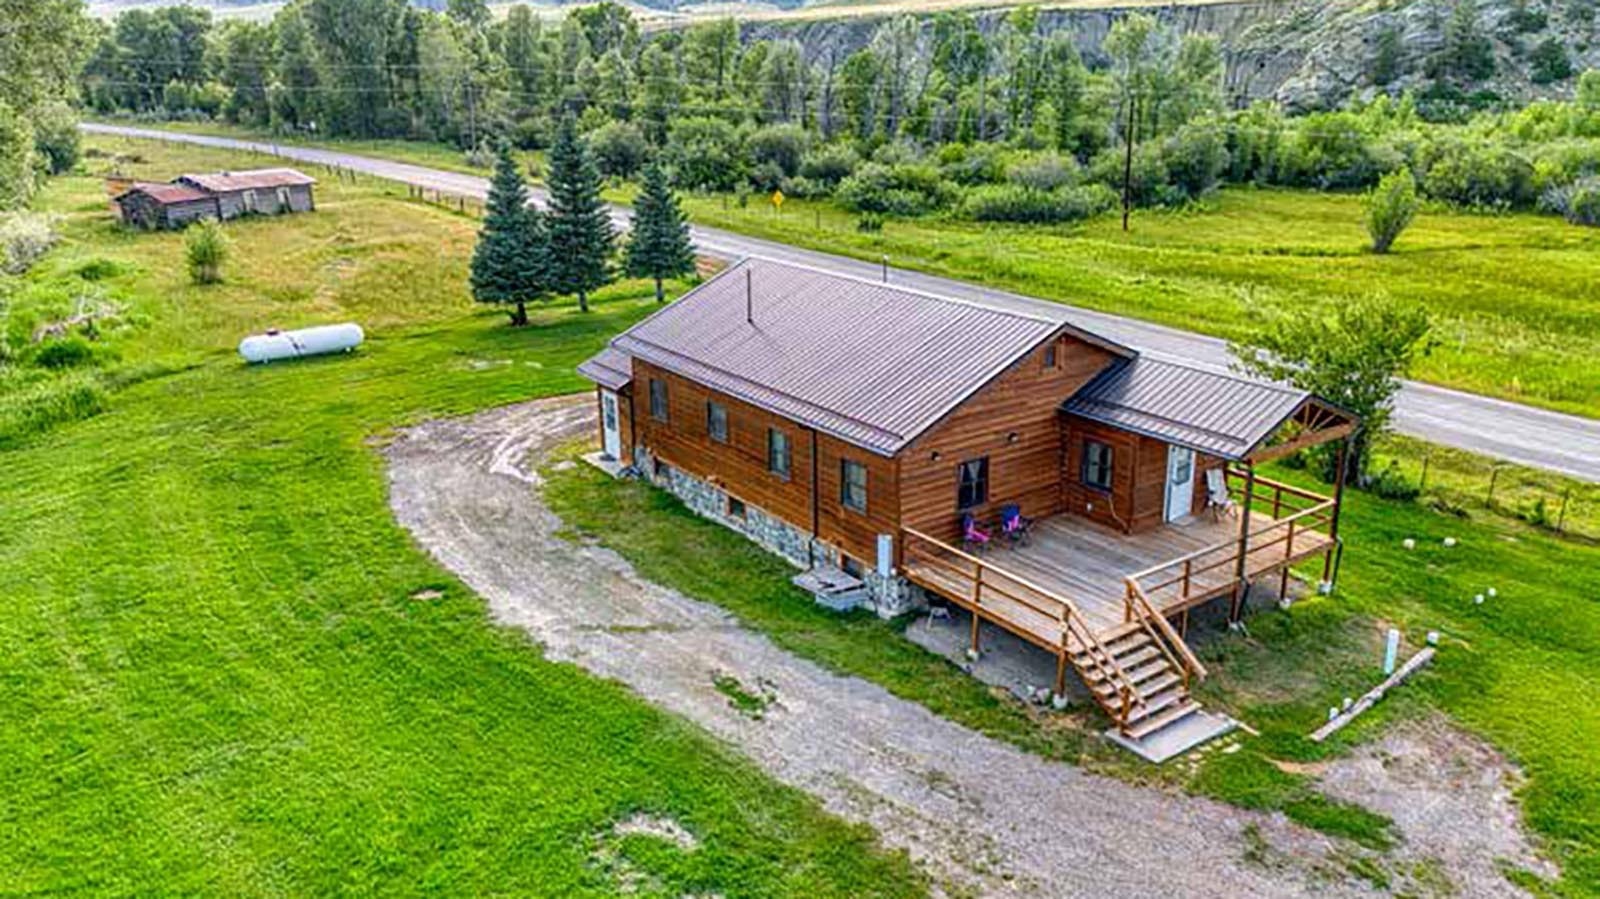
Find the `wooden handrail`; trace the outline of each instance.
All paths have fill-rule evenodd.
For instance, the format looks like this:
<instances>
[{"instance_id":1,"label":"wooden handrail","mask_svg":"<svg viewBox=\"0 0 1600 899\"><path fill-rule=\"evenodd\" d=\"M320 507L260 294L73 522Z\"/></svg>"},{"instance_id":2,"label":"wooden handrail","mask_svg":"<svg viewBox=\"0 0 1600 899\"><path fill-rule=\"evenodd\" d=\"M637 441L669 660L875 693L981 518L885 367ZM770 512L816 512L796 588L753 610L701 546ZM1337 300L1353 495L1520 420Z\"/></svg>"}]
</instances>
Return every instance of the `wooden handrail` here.
<instances>
[{"instance_id":1,"label":"wooden handrail","mask_svg":"<svg viewBox=\"0 0 1600 899\"><path fill-rule=\"evenodd\" d=\"M1129 575L1134 578L1143 579L1167 568L1200 558L1213 552L1236 549L1239 543L1238 538L1233 538L1191 552ZM1288 522L1309 516L1326 512L1334 506L1334 500L1328 500L1318 505L1307 508L1284 518L1274 520L1247 534L1251 538L1261 535L1274 528L1282 527ZM1237 558L1236 552L1229 558Z\"/></svg>"},{"instance_id":2,"label":"wooden handrail","mask_svg":"<svg viewBox=\"0 0 1600 899\"><path fill-rule=\"evenodd\" d=\"M1255 480L1256 485L1317 502L1327 501L1332 498L1282 482L1263 477L1257 473ZM1232 468L1225 469L1226 476L1242 480L1245 476L1242 472Z\"/></svg>"},{"instance_id":3,"label":"wooden handrail","mask_svg":"<svg viewBox=\"0 0 1600 899\"><path fill-rule=\"evenodd\" d=\"M938 548L975 566L976 574L968 575L973 581L973 605L981 606L981 592L986 587L1044 616L1058 618L1066 628L1060 651L1068 651L1065 638L1069 635L1075 637L1083 647L1084 654L1093 660L1096 667L1114 673L1120 690L1130 691L1141 706L1146 702L1115 657L1086 624L1086 620L1072 601L1023 577L991 564L960 549L912 528L902 527L903 534ZM986 570L1060 605L1060 611L1055 615L1018 596L1014 592L982 580L982 574ZM909 550L916 545L908 540L902 543ZM941 560L940 564L947 568L955 569ZM925 558L926 554L917 552Z\"/></svg>"},{"instance_id":4,"label":"wooden handrail","mask_svg":"<svg viewBox=\"0 0 1600 899\"><path fill-rule=\"evenodd\" d=\"M1143 612L1139 616L1146 624L1147 631L1151 623L1165 639L1157 639L1158 645L1167 644L1171 645L1183 659L1184 664L1180 666L1163 645L1163 652L1167 652L1169 661L1175 666L1193 672L1196 677L1203 679L1208 676L1208 671L1165 617L1158 612L1137 582L1130 577L1125 579L1128 591L1127 600L1131 604L1136 600Z\"/></svg>"}]
</instances>

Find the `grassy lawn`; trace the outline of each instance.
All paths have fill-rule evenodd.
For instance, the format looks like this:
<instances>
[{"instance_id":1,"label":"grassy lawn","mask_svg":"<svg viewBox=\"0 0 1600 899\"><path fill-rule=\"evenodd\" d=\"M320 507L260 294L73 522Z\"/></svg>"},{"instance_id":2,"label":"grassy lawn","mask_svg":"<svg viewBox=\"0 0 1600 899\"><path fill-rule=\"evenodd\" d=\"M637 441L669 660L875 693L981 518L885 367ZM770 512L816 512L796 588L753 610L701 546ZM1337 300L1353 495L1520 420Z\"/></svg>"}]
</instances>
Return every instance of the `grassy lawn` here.
<instances>
[{"instance_id":1,"label":"grassy lawn","mask_svg":"<svg viewBox=\"0 0 1600 899\"><path fill-rule=\"evenodd\" d=\"M100 182L80 176L52 183L41 204L64 214L68 238L14 296L16 316L56 315L75 281L91 282L126 309L91 372L106 394L101 415L37 428L0 453L0 755L0 893L225 894L229 895L432 894L616 895L619 869L666 895L920 895L925 887L903 856L878 849L870 832L829 817L810 798L775 783L704 733L571 666L549 662L519 634L492 627L479 600L416 549L389 514L375 438L406 422L582 388L572 365L652 307L645 284L605 290L588 317L562 306L541 311L533 328L514 332L498 313L475 311L463 292L465 255L475 223L402 198L404 189L324 184L316 214L233 224L236 258L220 288L191 288L182 274L181 236L129 234L110 226ZM370 341L353 356L246 369L232 352L238 336L253 328L349 319L366 325ZM614 836L611 825L640 812L674 819L699 839L692 852L644 835ZM146 174L244 164L242 157L195 149L150 154Z\"/></svg>"},{"instance_id":2,"label":"grassy lawn","mask_svg":"<svg viewBox=\"0 0 1600 899\"><path fill-rule=\"evenodd\" d=\"M616 482L586 467L551 473L545 496L574 530L617 550L652 579L725 607L784 647L841 672L863 677L968 726L1035 752L1121 777L1209 795L1251 808L1278 809L1307 825L1380 851L1397 837L1383 817L1321 798L1304 776L1284 771L1275 761L1315 761L1371 737L1394 718L1437 709L1493 742L1526 770L1530 780L1521 797L1527 823L1565 870L1561 895L1600 895L1600 731L1594 700L1600 681L1600 598L1594 594L1600 548L1560 541L1527 527L1503 521L1465 522L1416 505L1351 494L1345 517L1347 546L1339 594L1252 617L1249 637L1212 634L1196 640L1213 677L1199 692L1206 705L1230 711L1262 732L1232 755L1213 754L1198 767L1176 764L1153 770L1093 737L1104 724L1096 712L1043 713L984 686L949 663L899 637L905 622L883 622L865 613L839 616L821 609L788 583L790 568L730 531L695 516L670 495L637 481ZM1443 632L1443 649L1435 666L1324 746L1305 739L1342 697L1358 695L1381 679L1381 634L1391 623L1401 628L1415 648L1429 629ZM1500 595L1480 607L1471 598L1493 585ZM1444 549L1442 537L1455 535L1461 545ZM1417 550L1402 549L1405 537L1417 538Z\"/></svg>"}]
</instances>

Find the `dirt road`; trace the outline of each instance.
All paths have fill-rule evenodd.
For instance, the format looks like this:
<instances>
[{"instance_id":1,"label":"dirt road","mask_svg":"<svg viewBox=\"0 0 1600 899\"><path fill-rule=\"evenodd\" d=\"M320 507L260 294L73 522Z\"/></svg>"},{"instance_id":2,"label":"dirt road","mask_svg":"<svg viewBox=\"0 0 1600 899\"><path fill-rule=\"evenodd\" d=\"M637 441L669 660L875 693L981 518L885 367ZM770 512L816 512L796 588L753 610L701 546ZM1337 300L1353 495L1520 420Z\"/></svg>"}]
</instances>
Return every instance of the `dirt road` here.
<instances>
[{"instance_id":1,"label":"dirt road","mask_svg":"<svg viewBox=\"0 0 1600 899\"><path fill-rule=\"evenodd\" d=\"M593 403L586 397L505 407L465 419L436 421L402 433L389 447L391 503L399 519L434 556L486 599L495 620L524 630L552 656L626 683L641 695L735 745L774 777L817 796L835 814L872 825L890 846L904 848L940 882L985 896L1191 896L1195 897L1334 895L1358 892L1350 882L1329 882L1311 870L1331 850L1328 842L1277 817L1250 814L1216 803L1171 796L1051 763L967 730L860 679L839 676L777 648L718 608L643 581L622 558L603 548L575 545L556 536L561 523L538 499L536 470L545 452L592 426ZM738 713L712 683L717 674L732 675L745 685L768 684L777 702L760 721ZM1245 826L1254 825L1273 850L1274 866L1245 861Z\"/></svg>"}]
</instances>

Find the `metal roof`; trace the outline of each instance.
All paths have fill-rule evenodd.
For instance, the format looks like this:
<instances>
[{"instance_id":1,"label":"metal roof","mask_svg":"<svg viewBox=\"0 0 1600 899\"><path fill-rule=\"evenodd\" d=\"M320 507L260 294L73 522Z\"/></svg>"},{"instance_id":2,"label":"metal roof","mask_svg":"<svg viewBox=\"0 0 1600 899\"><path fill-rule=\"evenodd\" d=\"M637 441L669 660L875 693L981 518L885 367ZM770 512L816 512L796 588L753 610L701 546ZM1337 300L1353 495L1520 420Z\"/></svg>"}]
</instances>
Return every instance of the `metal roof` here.
<instances>
[{"instance_id":1,"label":"metal roof","mask_svg":"<svg viewBox=\"0 0 1600 899\"><path fill-rule=\"evenodd\" d=\"M1145 356L1118 362L1092 379L1062 405L1065 412L1232 460L1242 460L1264 442L1314 395L1292 387Z\"/></svg>"},{"instance_id":2,"label":"metal roof","mask_svg":"<svg viewBox=\"0 0 1600 899\"><path fill-rule=\"evenodd\" d=\"M211 195L201 190L185 185L172 183L136 182L114 199L119 200L134 193L143 193L160 203L167 204L211 200Z\"/></svg>"},{"instance_id":3,"label":"metal roof","mask_svg":"<svg viewBox=\"0 0 1600 899\"><path fill-rule=\"evenodd\" d=\"M217 193L225 193L246 190L315 184L315 179L294 169L286 168L272 168L234 172L227 171L214 173L181 175L177 180L194 184L199 187Z\"/></svg>"},{"instance_id":4,"label":"metal roof","mask_svg":"<svg viewBox=\"0 0 1600 899\"><path fill-rule=\"evenodd\" d=\"M997 375L1052 335L1077 330L1052 319L938 296L892 285L753 256L737 263L612 340L612 348L881 455L890 457ZM609 369L600 355L584 366Z\"/></svg>"},{"instance_id":5,"label":"metal roof","mask_svg":"<svg viewBox=\"0 0 1600 899\"><path fill-rule=\"evenodd\" d=\"M619 390L627 386L631 380L632 360L630 356L612 347L608 346L595 356L579 365L576 372L604 387L613 390Z\"/></svg>"}]
</instances>

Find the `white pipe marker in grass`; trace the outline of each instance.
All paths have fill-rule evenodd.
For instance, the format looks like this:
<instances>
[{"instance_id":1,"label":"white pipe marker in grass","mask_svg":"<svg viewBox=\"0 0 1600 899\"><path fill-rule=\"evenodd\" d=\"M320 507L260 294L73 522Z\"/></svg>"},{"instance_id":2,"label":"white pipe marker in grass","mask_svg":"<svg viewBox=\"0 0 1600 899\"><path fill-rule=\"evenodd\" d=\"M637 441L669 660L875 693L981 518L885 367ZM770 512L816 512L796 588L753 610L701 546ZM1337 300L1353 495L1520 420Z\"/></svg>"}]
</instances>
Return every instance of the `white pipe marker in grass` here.
<instances>
[{"instance_id":1,"label":"white pipe marker in grass","mask_svg":"<svg viewBox=\"0 0 1600 899\"><path fill-rule=\"evenodd\" d=\"M1387 633L1386 645L1383 669L1385 675L1392 674L1395 669L1400 639L1400 633L1398 629L1390 628Z\"/></svg>"}]
</instances>

